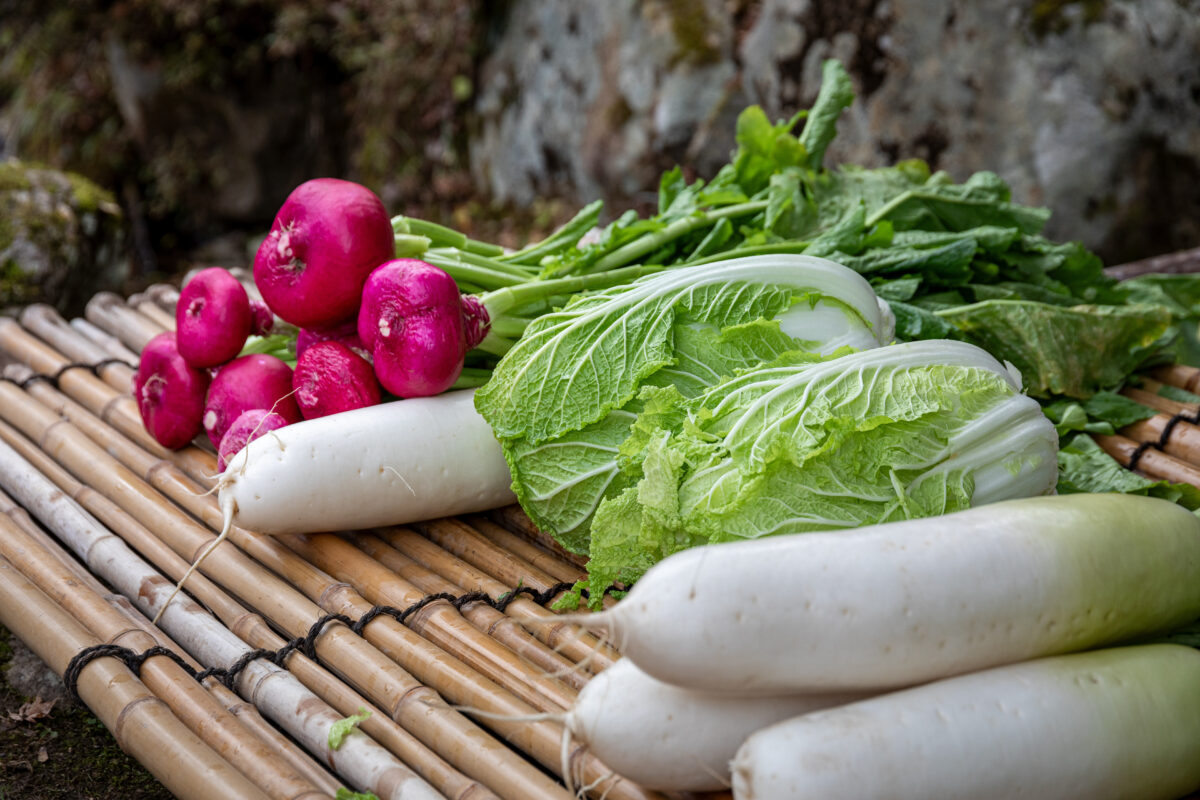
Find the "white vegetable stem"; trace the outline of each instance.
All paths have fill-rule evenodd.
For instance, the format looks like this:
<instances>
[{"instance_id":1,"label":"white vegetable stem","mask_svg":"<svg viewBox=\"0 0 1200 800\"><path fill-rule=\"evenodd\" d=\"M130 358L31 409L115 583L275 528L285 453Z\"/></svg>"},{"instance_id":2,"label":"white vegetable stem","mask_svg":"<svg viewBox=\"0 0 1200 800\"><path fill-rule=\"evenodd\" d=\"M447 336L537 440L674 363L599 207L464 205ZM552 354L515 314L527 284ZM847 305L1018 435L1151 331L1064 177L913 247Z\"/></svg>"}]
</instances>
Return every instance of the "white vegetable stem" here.
<instances>
[{"instance_id":1,"label":"white vegetable stem","mask_svg":"<svg viewBox=\"0 0 1200 800\"><path fill-rule=\"evenodd\" d=\"M751 697L695 691L666 684L647 675L628 659L622 659L590 680L565 718L572 736L586 743L592 752L617 772L647 788L669 791L716 791L730 787L730 763L741 743L752 733L768 725L794 716L860 699L862 694L836 694Z\"/></svg>"},{"instance_id":2,"label":"white vegetable stem","mask_svg":"<svg viewBox=\"0 0 1200 800\"><path fill-rule=\"evenodd\" d=\"M962 798L1053 800L1175 800L1200 786L1200 650L1163 644L1111 649L1033 661L953 678L785 721L753 734L740 749L733 764L735 800L955 800Z\"/></svg>"},{"instance_id":3,"label":"white vegetable stem","mask_svg":"<svg viewBox=\"0 0 1200 800\"><path fill-rule=\"evenodd\" d=\"M614 608L596 615L580 615L585 625L606 629L625 655L660 680L706 690L757 693L892 688L1017 661L1081 650L1186 623L1200 616L1200 519L1174 503L1140 496L1080 494L1006 501L939 517L871 526L847 532L798 534L685 550L655 565Z\"/></svg>"},{"instance_id":4,"label":"white vegetable stem","mask_svg":"<svg viewBox=\"0 0 1200 800\"><path fill-rule=\"evenodd\" d=\"M354 529L409 522L490 509L513 502L509 470L490 428L474 409L472 390L382 404L294 424L260 437L234 456L219 481L221 506L231 510L238 524L268 535Z\"/></svg>"}]
</instances>

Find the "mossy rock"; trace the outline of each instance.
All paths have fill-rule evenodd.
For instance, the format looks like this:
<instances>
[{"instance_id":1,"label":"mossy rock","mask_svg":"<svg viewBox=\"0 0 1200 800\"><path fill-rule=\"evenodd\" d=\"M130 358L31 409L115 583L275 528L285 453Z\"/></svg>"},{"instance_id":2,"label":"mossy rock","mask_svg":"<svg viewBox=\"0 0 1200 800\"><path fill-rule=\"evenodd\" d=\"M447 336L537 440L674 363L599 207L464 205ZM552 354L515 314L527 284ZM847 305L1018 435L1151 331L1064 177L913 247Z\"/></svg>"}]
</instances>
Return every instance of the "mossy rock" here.
<instances>
[{"instance_id":1,"label":"mossy rock","mask_svg":"<svg viewBox=\"0 0 1200 800\"><path fill-rule=\"evenodd\" d=\"M77 315L91 295L104 290L119 290L129 278L131 269L126 246L126 231L121 211L110 193L79 175L9 160L0 164L0 308L10 308L36 302L50 303L66 315Z\"/></svg>"}]
</instances>

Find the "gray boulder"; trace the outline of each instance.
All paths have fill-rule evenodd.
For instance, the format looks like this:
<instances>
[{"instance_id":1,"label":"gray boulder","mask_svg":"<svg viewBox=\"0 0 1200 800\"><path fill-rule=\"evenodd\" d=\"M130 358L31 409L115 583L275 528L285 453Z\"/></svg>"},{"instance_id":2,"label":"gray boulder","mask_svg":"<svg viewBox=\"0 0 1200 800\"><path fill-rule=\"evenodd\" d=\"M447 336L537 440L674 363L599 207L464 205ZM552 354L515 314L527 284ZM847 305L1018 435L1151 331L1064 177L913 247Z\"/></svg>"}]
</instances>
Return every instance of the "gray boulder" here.
<instances>
[{"instance_id":1,"label":"gray boulder","mask_svg":"<svg viewBox=\"0 0 1200 800\"><path fill-rule=\"evenodd\" d=\"M126 248L126 232L121 212L111 195L80 175L26 165L15 160L0 161L0 308L8 309L36 302L50 303L67 315L79 314L89 297L102 290L119 290L130 277L131 267Z\"/></svg>"}]
</instances>

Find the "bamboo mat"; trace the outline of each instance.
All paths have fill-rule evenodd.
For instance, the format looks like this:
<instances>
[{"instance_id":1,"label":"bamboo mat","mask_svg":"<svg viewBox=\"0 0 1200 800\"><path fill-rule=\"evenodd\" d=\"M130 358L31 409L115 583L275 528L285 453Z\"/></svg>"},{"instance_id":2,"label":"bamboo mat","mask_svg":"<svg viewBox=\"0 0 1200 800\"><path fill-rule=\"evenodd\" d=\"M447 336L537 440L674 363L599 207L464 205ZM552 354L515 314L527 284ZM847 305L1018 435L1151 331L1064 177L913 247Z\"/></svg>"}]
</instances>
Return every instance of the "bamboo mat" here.
<instances>
[{"instance_id":1,"label":"bamboo mat","mask_svg":"<svg viewBox=\"0 0 1200 800\"><path fill-rule=\"evenodd\" d=\"M500 611L487 602L420 601L438 593L454 599L476 591L495 599L517 587L540 592L582 576L580 565L542 537L518 508L351 534L269 537L237 528L188 582L186 604L172 603L157 626L148 622L191 561L214 541L221 521L212 488L216 457L206 442L173 452L160 447L144 432L130 388L138 353L151 337L172 325L177 290L163 284L126 300L107 293L93 298L83 319L65 320L47 306L31 306L0 324L0 621L61 676L77 652L105 642L139 654L161 646L179 655L150 655L136 673L118 656L100 656L78 671L77 693L127 750L177 797L330 798L343 786L389 798L441 796L455 800L571 798L569 786L593 797L632 800L662 797L618 776L577 742L566 739L556 715L567 709L589 676L611 664L618 655L584 630L551 621L554 614L523 593ZM371 712L335 751L326 741L329 724L364 710ZM219 672L198 683L188 671L227 669L244 663L226 687ZM369 620L357 634L352 625L377 605L396 610ZM552 622L524 627L516 618L543 617Z\"/></svg>"},{"instance_id":2,"label":"bamboo mat","mask_svg":"<svg viewBox=\"0 0 1200 800\"><path fill-rule=\"evenodd\" d=\"M126 300L107 293L93 298L83 319L64 320L49 306L28 306L16 319L0 317L0 440L6 453L0 464L0 620L61 675L79 651L106 642L139 654L165 647L180 657L150 655L136 674L119 657L97 657L78 672L77 693L128 751L178 797L321 798L345 786L393 798L423 796L418 778L451 800L569 798L564 762L573 788L613 800L662 797L616 775L576 742L564 740L562 723L546 717L565 710L588 678L618 656L585 631L562 624L519 625L514 619L554 615L523 594L501 611L484 602L433 601L402 617L378 615L356 633L352 624L377 605L404 610L437 593L457 598L474 591L495 598L519 586L538 592L582 576L581 562L542 536L518 508L366 532L270 537L237 528L188 582L188 604L172 604L157 627L148 622L189 563L213 542L221 520L211 488L217 465L207 441L172 453L146 435L129 389L138 353L151 337L174 325L175 288L159 285ZM1154 371L1129 395L1162 411L1157 416L1097 441L1120 461L1151 477L1200 484L1199 409L1158 396L1156 382L1200 391L1200 370L1172 366ZM366 709L371 715L334 751L325 738L329 723ZM218 674L197 683L188 671L228 667L245 664L226 687Z\"/></svg>"}]
</instances>

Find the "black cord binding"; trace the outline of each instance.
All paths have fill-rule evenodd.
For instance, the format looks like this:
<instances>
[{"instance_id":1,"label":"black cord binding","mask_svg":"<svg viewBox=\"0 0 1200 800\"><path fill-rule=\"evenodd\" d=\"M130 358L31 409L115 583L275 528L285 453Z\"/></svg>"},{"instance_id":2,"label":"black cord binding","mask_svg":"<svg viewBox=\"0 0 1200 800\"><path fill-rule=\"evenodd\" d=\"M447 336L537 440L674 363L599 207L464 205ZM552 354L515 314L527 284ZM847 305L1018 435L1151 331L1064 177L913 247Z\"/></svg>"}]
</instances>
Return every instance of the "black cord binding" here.
<instances>
[{"instance_id":1,"label":"black cord binding","mask_svg":"<svg viewBox=\"0 0 1200 800\"><path fill-rule=\"evenodd\" d=\"M260 658L268 659L281 668L291 652L299 650L316 662L316 641L328 623L336 621L345 624L357 635L362 636L364 628L380 615L389 616L401 623L433 602L446 601L459 610L469 603L484 603L503 613L518 596L527 595L536 603L545 606L561 593L574 587L572 582L560 582L541 592L529 586L521 586L494 599L482 592L471 592L460 595L440 593L427 596L404 609L383 605L373 606L356 621L344 615L333 613L322 616L312 624L306 634L291 640L276 650L257 649L247 652L227 668L212 667L199 672L190 667L183 658L170 649L158 645L140 653L119 645L101 644L84 648L72 658L63 674L63 681L70 695L79 701L78 680L83 668L95 658L114 657L122 660L131 671L139 673L143 663L154 655L168 656L199 682L213 676L231 691L239 674L251 662ZM586 589L582 594L586 600Z\"/></svg>"},{"instance_id":2,"label":"black cord binding","mask_svg":"<svg viewBox=\"0 0 1200 800\"><path fill-rule=\"evenodd\" d=\"M121 364L133 368L137 367L123 358L107 358L94 363L76 362L68 363L51 375L35 373L22 380L16 380L0 374L0 381L13 384L24 390L31 384L38 381L44 381L59 389L59 379L68 371L75 369L84 369L99 377L99 370L106 366L114 364Z\"/></svg>"}]
</instances>

